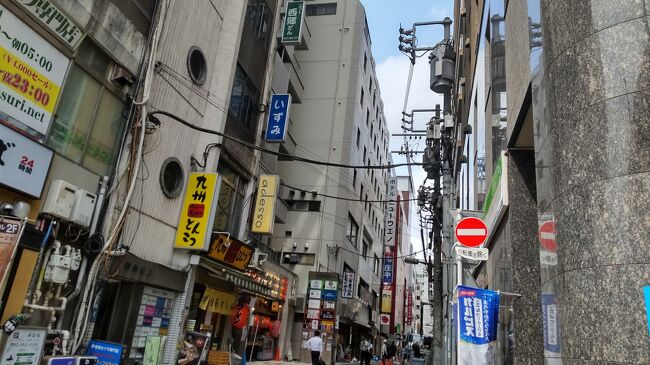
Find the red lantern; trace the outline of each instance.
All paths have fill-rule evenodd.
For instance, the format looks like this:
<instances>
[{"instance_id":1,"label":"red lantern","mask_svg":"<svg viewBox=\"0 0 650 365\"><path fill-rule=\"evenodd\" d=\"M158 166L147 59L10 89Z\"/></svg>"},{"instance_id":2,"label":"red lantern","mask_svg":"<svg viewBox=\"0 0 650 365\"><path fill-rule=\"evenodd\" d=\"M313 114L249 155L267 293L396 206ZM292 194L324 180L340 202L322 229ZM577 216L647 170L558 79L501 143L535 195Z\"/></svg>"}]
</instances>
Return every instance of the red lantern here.
<instances>
[{"instance_id":1,"label":"red lantern","mask_svg":"<svg viewBox=\"0 0 650 365\"><path fill-rule=\"evenodd\" d=\"M243 329L247 324L248 318L250 311L249 304L236 305L238 306L233 309L232 317L233 327L237 329Z\"/></svg>"},{"instance_id":2,"label":"red lantern","mask_svg":"<svg viewBox=\"0 0 650 365\"><path fill-rule=\"evenodd\" d=\"M279 320L275 320L272 324L271 331L272 336L275 338L279 337L281 329L281 323Z\"/></svg>"},{"instance_id":3,"label":"red lantern","mask_svg":"<svg viewBox=\"0 0 650 365\"><path fill-rule=\"evenodd\" d=\"M270 329L272 325L272 322L270 317L263 317L261 322L260 327L268 329Z\"/></svg>"},{"instance_id":4,"label":"red lantern","mask_svg":"<svg viewBox=\"0 0 650 365\"><path fill-rule=\"evenodd\" d=\"M261 325L261 317L258 315L254 315L253 318L253 327L260 327Z\"/></svg>"}]
</instances>

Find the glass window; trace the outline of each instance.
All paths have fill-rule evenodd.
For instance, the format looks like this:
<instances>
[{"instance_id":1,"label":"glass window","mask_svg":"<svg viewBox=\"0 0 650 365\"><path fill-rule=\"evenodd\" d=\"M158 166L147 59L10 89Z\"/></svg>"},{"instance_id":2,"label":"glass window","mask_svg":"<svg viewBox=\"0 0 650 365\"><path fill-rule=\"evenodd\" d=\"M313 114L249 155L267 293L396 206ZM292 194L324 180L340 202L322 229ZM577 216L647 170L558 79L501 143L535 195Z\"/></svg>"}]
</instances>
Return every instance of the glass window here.
<instances>
[{"instance_id":1,"label":"glass window","mask_svg":"<svg viewBox=\"0 0 650 365\"><path fill-rule=\"evenodd\" d=\"M360 99L360 103L363 107L364 95L364 90L362 86L361 91Z\"/></svg>"},{"instance_id":2,"label":"glass window","mask_svg":"<svg viewBox=\"0 0 650 365\"><path fill-rule=\"evenodd\" d=\"M228 113L231 118L235 120L247 129L251 130L253 126L254 118L259 101L260 93L241 67L238 64L234 77L233 84L229 106Z\"/></svg>"},{"instance_id":3,"label":"glass window","mask_svg":"<svg viewBox=\"0 0 650 365\"><path fill-rule=\"evenodd\" d=\"M268 48L270 38L271 26L273 19L273 15L269 7L264 0L249 0L246 13L246 24L255 35L265 49Z\"/></svg>"},{"instance_id":4,"label":"glass window","mask_svg":"<svg viewBox=\"0 0 650 365\"><path fill-rule=\"evenodd\" d=\"M364 53L364 59L363 66L364 72L366 71L367 67L367 54ZM372 88L371 85L372 87L372 79L370 79L370 86L369 90L373 89Z\"/></svg>"},{"instance_id":5,"label":"glass window","mask_svg":"<svg viewBox=\"0 0 650 365\"><path fill-rule=\"evenodd\" d=\"M217 171L220 175L222 179L219 195L216 213L214 219L213 230L223 232L230 232L231 235L237 237L239 233L239 228L243 212L243 200L245 193L245 188L247 181L223 161L220 161Z\"/></svg>"},{"instance_id":6,"label":"glass window","mask_svg":"<svg viewBox=\"0 0 650 365\"><path fill-rule=\"evenodd\" d=\"M354 188L356 185L357 175L357 171L355 168L353 171L353 179L352 184Z\"/></svg>"},{"instance_id":7,"label":"glass window","mask_svg":"<svg viewBox=\"0 0 650 365\"><path fill-rule=\"evenodd\" d=\"M46 143L53 150L92 171L100 175L110 174L119 140L125 125L125 106L122 100L105 85L101 76L105 74L111 62L104 53L87 40L82 45L71 68L60 98L59 104Z\"/></svg>"},{"instance_id":8,"label":"glass window","mask_svg":"<svg viewBox=\"0 0 650 365\"><path fill-rule=\"evenodd\" d=\"M352 243L356 248L357 244L357 239L359 231L359 227L356 221L350 213L348 215L349 222L348 220L348 226L346 232L346 237L350 243Z\"/></svg>"},{"instance_id":9,"label":"glass window","mask_svg":"<svg viewBox=\"0 0 650 365\"><path fill-rule=\"evenodd\" d=\"M323 4L313 4L307 5L306 12L307 16L315 16L332 15L336 14L337 7L337 3L327 3Z\"/></svg>"}]
</instances>

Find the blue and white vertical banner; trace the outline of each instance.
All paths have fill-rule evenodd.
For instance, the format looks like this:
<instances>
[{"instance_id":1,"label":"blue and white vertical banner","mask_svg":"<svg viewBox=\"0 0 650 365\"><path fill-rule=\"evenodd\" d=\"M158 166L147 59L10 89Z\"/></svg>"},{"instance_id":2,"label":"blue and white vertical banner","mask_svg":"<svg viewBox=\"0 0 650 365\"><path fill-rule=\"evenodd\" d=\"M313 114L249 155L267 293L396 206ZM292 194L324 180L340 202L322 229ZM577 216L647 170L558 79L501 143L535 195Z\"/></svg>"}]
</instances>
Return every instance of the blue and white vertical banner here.
<instances>
[{"instance_id":1,"label":"blue and white vertical banner","mask_svg":"<svg viewBox=\"0 0 650 365\"><path fill-rule=\"evenodd\" d=\"M556 295L552 293L542 293L541 297L542 303L543 328L544 332L544 347L545 357L560 357L561 349L559 327L559 309Z\"/></svg>"},{"instance_id":2,"label":"blue and white vertical banner","mask_svg":"<svg viewBox=\"0 0 650 365\"><path fill-rule=\"evenodd\" d=\"M494 350L496 342L500 295L495 291L461 286L457 286L457 295L458 303L457 307L458 331L458 365L481 365L494 364Z\"/></svg>"},{"instance_id":3,"label":"blue and white vertical banner","mask_svg":"<svg viewBox=\"0 0 650 365\"><path fill-rule=\"evenodd\" d=\"M646 309L646 316L649 334L650 337L650 286L645 286L644 289L644 293Z\"/></svg>"},{"instance_id":4,"label":"blue and white vertical banner","mask_svg":"<svg viewBox=\"0 0 650 365\"><path fill-rule=\"evenodd\" d=\"M285 139L287 131L287 123L289 119L289 113L291 101L291 95L287 94L274 94L271 98L267 120L265 140L271 142L281 142Z\"/></svg>"}]
</instances>

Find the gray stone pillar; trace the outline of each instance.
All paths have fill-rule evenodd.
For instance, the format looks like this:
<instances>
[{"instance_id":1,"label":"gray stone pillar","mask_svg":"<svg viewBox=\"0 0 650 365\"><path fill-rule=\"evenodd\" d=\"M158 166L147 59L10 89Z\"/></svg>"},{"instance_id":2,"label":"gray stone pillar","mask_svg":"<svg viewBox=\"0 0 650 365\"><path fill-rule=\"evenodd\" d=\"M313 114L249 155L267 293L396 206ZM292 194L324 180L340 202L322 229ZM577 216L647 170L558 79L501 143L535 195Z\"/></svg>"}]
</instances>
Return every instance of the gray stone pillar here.
<instances>
[{"instance_id":1,"label":"gray stone pillar","mask_svg":"<svg viewBox=\"0 0 650 365\"><path fill-rule=\"evenodd\" d=\"M650 340L643 296L643 287L650 285L650 51L649 0L541 0L543 63L533 65L533 90L538 200L541 221L554 220L556 225L557 263L542 268L542 294L552 306L553 320L544 319L546 325L557 321L559 331L551 333L559 344L545 355L558 358L552 362L591 364L607 362L638 364L650 364Z\"/></svg>"}]
</instances>

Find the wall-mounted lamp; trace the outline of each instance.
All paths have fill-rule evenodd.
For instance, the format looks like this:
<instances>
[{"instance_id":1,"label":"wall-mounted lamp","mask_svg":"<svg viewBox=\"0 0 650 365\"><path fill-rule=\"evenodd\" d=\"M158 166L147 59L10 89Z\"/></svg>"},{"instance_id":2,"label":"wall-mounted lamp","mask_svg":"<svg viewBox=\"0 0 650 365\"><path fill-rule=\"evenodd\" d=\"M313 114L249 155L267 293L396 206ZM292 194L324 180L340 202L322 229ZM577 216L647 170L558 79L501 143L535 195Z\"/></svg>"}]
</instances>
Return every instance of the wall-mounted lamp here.
<instances>
[{"instance_id":1,"label":"wall-mounted lamp","mask_svg":"<svg viewBox=\"0 0 650 365\"><path fill-rule=\"evenodd\" d=\"M294 250L297 249L297 244L295 241L292 245L292 247Z\"/></svg>"},{"instance_id":2,"label":"wall-mounted lamp","mask_svg":"<svg viewBox=\"0 0 650 365\"><path fill-rule=\"evenodd\" d=\"M304 249L307 250L309 249L309 244L307 241L304 245Z\"/></svg>"}]
</instances>

